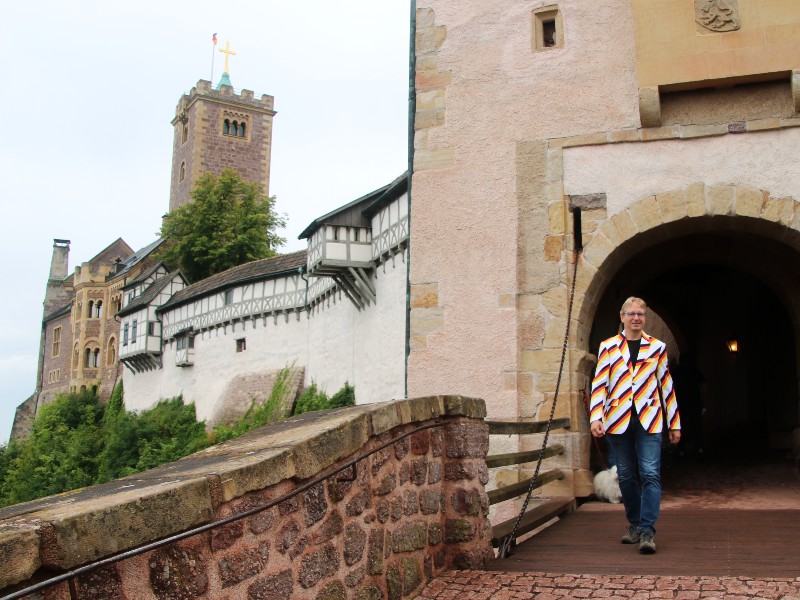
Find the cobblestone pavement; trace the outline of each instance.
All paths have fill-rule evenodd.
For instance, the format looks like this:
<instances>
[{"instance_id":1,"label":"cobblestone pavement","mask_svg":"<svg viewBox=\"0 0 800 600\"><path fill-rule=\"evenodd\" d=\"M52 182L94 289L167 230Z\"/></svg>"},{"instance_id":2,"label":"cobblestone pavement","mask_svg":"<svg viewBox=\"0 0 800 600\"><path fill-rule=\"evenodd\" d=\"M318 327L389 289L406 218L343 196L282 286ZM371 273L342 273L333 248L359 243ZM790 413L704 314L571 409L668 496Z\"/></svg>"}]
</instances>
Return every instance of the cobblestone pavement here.
<instances>
[{"instance_id":1,"label":"cobblestone pavement","mask_svg":"<svg viewBox=\"0 0 800 600\"><path fill-rule=\"evenodd\" d=\"M755 579L746 577L670 576L595 575L578 575L543 573L503 573L479 571L448 571L429 583L417 598L424 599L493 600L516 600L529 599L544 600L570 598L596 598L638 600L663 599L687 600L696 599L718 599L733 600L758 599L800 600L800 578L771 578Z\"/></svg>"}]
</instances>

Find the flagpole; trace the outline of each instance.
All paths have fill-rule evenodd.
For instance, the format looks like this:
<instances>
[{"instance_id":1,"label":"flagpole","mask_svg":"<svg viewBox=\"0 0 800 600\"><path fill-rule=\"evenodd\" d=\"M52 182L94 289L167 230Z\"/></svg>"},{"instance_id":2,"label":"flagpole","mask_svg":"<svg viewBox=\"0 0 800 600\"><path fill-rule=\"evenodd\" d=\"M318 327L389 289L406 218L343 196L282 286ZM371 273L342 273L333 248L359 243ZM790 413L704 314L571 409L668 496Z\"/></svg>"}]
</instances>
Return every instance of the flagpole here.
<instances>
[{"instance_id":1,"label":"flagpole","mask_svg":"<svg viewBox=\"0 0 800 600\"><path fill-rule=\"evenodd\" d=\"M214 65L215 49L217 41L216 37L216 33L214 33L212 37L212 50L211 73L211 77L210 81L213 89L213 81Z\"/></svg>"}]
</instances>

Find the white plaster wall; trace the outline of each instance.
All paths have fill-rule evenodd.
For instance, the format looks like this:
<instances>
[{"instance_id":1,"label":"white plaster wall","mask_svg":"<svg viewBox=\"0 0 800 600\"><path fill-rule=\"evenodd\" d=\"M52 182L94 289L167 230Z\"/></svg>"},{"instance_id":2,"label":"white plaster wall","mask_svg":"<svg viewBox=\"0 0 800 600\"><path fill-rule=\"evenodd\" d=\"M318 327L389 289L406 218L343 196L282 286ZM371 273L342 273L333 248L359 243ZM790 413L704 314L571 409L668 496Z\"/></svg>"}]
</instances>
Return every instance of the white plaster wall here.
<instances>
[{"instance_id":1,"label":"white plaster wall","mask_svg":"<svg viewBox=\"0 0 800 600\"><path fill-rule=\"evenodd\" d=\"M559 0L564 30L564 48L537 52L531 50L532 11L543 2L435 0L418 3L418 8L435 10L435 25L447 27L446 39L435 56L437 70L452 73L452 83L445 88L445 124L424 130L428 150L453 148L456 164L444 170L415 172L412 191L412 284L436 283L445 318L445 330L429 335L426 347L413 350L409 362L409 396L446 392L484 397L490 416L517 414L516 393L501 390L502 373L517 371L517 311L499 307L499 294L517 292L518 211L517 184L517 145L521 142L638 126L638 111L631 3L617 0Z\"/></svg>"},{"instance_id":2,"label":"white plaster wall","mask_svg":"<svg viewBox=\"0 0 800 600\"><path fill-rule=\"evenodd\" d=\"M359 404L384 401L404 397L405 379L405 322L406 264L403 253L378 268L378 277L372 280L376 287L378 304L372 303L360 312L343 294L324 303L324 307L316 309L310 321L309 332L307 379L310 384L311 378L329 394L336 393L348 380L356 389L356 399Z\"/></svg>"},{"instance_id":3,"label":"white plaster wall","mask_svg":"<svg viewBox=\"0 0 800 600\"><path fill-rule=\"evenodd\" d=\"M195 402L198 420L211 420L221 408L220 399L228 383L237 375L279 369L295 362L296 366L306 368L306 385L314 381L329 394L336 393L347 381L356 386L357 403L377 402L403 397L405 370L405 323L406 265L402 255L396 255L394 268L391 259L384 267L378 267L377 289L378 305L372 304L360 313L344 295L326 302L324 307L315 309L310 315L306 311L289 315L288 322L282 314L275 323L273 318L251 320L203 332L194 337L194 365L190 367L175 367L176 344L172 341L164 349L162 370L134 374L126 368L123 376L126 407L130 410L142 410L155 405L158 400L183 394L185 402ZM236 353L236 340L245 337L247 350Z\"/></svg>"},{"instance_id":4,"label":"white plaster wall","mask_svg":"<svg viewBox=\"0 0 800 600\"><path fill-rule=\"evenodd\" d=\"M721 185L742 186L766 190L776 197L800 197L800 168L797 163L796 150L800 145L800 128L682 140L672 140L642 143L628 143L570 148L564 149L564 194L607 193L607 215L612 216L649 196L685 187L696 182L702 182L709 186Z\"/></svg>"}]
</instances>

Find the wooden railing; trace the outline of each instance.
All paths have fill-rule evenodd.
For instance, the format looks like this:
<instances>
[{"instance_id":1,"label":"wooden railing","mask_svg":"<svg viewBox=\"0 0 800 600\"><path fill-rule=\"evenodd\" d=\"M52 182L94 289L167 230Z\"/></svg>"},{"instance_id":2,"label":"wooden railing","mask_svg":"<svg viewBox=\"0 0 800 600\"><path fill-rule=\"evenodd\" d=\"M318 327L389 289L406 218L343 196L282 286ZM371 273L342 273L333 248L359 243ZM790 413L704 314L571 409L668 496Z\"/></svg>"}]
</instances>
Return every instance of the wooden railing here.
<instances>
[{"instance_id":1,"label":"wooden railing","mask_svg":"<svg viewBox=\"0 0 800 600\"><path fill-rule=\"evenodd\" d=\"M516 530L515 537L521 536L543 525L554 518L572 512L576 506L575 496L560 496L548 498L537 496L530 499L529 507ZM564 454L564 445L556 444L542 449L486 456L487 467L492 468L535 462L542 459ZM501 421L487 420L490 435L519 435L543 433L548 427L547 421ZM493 505L526 494L533 478L528 478L515 484L504 486L488 492L489 503ZM505 537L511 533L519 515L492 526L492 546L499 547ZM539 473L533 489L537 489L551 482L563 479L565 475L561 469L553 469ZM567 418L553 419L550 429L570 429L570 420Z\"/></svg>"}]
</instances>

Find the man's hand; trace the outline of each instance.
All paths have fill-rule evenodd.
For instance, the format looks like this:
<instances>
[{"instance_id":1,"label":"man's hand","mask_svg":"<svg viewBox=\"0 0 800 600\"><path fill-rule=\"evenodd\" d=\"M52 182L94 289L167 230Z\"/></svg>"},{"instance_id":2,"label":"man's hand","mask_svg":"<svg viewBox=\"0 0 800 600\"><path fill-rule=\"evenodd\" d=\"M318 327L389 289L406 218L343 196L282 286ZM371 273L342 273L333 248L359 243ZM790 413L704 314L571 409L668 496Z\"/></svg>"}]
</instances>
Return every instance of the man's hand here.
<instances>
[{"instance_id":1,"label":"man's hand","mask_svg":"<svg viewBox=\"0 0 800 600\"><path fill-rule=\"evenodd\" d=\"M604 437L605 431L601 420L597 420L592 422L590 426L592 435L596 438Z\"/></svg>"},{"instance_id":2,"label":"man's hand","mask_svg":"<svg viewBox=\"0 0 800 600\"><path fill-rule=\"evenodd\" d=\"M669 439L670 443L674 445L679 443L681 438L681 431L679 430L669 430Z\"/></svg>"}]
</instances>

